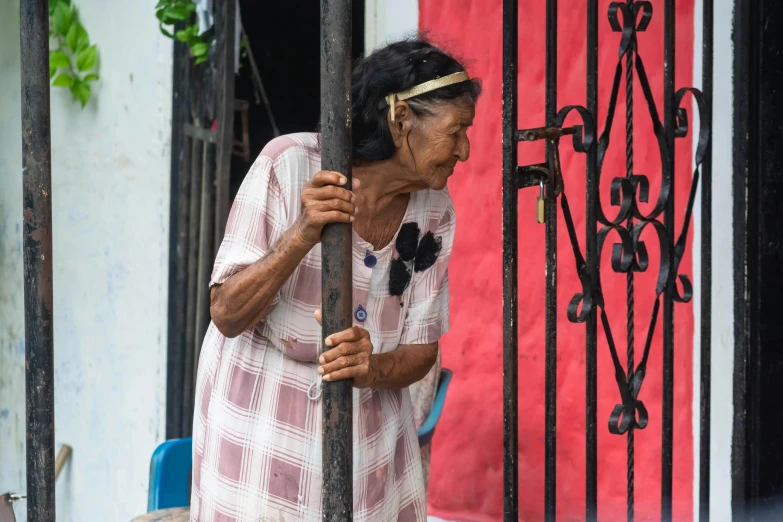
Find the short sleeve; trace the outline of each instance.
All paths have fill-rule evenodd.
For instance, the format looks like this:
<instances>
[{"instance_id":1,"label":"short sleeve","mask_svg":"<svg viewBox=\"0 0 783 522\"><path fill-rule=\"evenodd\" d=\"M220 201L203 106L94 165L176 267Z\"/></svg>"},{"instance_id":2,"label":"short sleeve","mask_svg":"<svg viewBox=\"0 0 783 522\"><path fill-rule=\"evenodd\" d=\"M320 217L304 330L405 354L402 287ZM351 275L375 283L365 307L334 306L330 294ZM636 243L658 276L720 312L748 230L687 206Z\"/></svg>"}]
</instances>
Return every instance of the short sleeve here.
<instances>
[{"instance_id":1,"label":"short sleeve","mask_svg":"<svg viewBox=\"0 0 783 522\"><path fill-rule=\"evenodd\" d=\"M449 305L448 266L453 245L456 225L456 217L451 199L446 195L447 203L446 208L442 215L434 232L436 238L440 237L441 249L435 264L422 272L414 273L413 284L409 298L409 304L403 327L400 344L428 344L436 342L449 330Z\"/></svg>"},{"instance_id":2,"label":"short sleeve","mask_svg":"<svg viewBox=\"0 0 783 522\"><path fill-rule=\"evenodd\" d=\"M232 206L227 223L225 235L217 255L209 287L222 284L234 274L262 258L282 235L287 227L287 212L284 198L270 158L261 155L256 161L245 178Z\"/></svg>"}]
</instances>

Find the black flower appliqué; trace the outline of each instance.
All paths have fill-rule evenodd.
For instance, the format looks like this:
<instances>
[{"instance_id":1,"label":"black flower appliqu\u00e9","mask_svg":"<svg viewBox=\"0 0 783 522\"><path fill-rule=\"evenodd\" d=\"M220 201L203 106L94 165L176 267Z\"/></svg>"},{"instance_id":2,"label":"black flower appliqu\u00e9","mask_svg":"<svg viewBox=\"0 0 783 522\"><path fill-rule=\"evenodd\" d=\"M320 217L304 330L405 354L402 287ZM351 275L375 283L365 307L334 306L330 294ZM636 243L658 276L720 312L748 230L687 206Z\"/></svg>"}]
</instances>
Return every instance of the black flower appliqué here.
<instances>
[{"instance_id":1,"label":"black flower appliqu\u00e9","mask_svg":"<svg viewBox=\"0 0 783 522\"><path fill-rule=\"evenodd\" d=\"M428 230L420 240L420 230L416 221L402 224L395 243L399 257L392 261L390 270L389 289L391 295L401 296L410 283L413 271L421 272L433 266L437 259L442 247L442 240L440 236L435 236Z\"/></svg>"}]
</instances>

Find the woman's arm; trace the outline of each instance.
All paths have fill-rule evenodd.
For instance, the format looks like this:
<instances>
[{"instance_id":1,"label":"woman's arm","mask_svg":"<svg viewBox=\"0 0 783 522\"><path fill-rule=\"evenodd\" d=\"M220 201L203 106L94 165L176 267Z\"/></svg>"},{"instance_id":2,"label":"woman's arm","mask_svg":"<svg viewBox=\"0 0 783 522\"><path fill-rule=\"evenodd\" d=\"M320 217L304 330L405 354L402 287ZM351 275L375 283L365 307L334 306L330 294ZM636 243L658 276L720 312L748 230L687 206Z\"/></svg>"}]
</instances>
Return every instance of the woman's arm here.
<instances>
[{"instance_id":1,"label":"woman's arm","mask_svg":"<svg viewBox=\"0 0 783 522\"><path fill-rule=\"evenodd\" d=\"M394 389L406 387L424 378L436 362L438 350L438 342L424 345L401 345L391 352L380 354L372 355L370 359L370 388Z\"/></svg>"},{"instance_id":2,"label":"woman's arm","mask_svg":"<svg viewBox=\"0 0 783 522\"><path fill-rule=\"evenodd\" d=\"M372 354L373 348L369 333L365 329L355 326L330 336L325 340L326 346L335 347L320 355L318 372L326 382L353 378L353 385L358 388L398 389L406 387L424 378L437 360L438 342L421 345L401 345L391 352L379 354ZM321 324L321 310L316 310L316 318Z\"/></svg>"},{"instance_id":3,"label":"woman's arm","mask_svg":"<svg viewBox=\"0 0 783 522\"><path fill-rule=\"evenodd\" d=\"M212 319L220 332L228 338L236 337L268 315L275 296L279 290L312 247L301 239L294 226L286 231L263 258L235 274L224 283L213 287L210 296L210 310Z\"/></svg>"},{"instance_id":4,"label":"woman's arm","mask_svg":"<svg viewBox=\"0 0 783 522\"><path fill-rule=\"evenodd\" d=\"M210 310L213 321L222 334L230 338L236 337L262 320L269 312L275 296L313 246L319 242L322 229L325 224L335 222L348 223L354 221L355 205L355 196L348 190L339 186L346 184L346 178L336 172L320 171L304 187L302 193L302 211L293 226L289 228L262 258L229 278L225 283L212 287L210 298Z\"/></svg>"}]
</instances>

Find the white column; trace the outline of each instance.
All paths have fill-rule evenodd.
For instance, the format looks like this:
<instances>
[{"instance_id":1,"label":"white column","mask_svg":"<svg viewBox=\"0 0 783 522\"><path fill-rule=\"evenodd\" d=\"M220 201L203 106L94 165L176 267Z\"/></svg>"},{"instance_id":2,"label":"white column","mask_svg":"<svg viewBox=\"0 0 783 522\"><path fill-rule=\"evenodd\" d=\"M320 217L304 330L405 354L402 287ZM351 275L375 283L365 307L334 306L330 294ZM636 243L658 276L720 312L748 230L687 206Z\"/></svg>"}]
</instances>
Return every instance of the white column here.
<instances>
[{"instance_id":1,"label":"white column","mask_svg":"<svg viewBox=\"0 0 783 522\"><path fill-rule=\"evenodd\" d=\"M416 36L418 29L418 19L419 11L418 0L365 0L365 50L367 54L387 43L406 37Z\"/></svg>"},{"instance_id":2,"label":"white column","mask_svg":"<svg viewBox=\"0 0 783 522\"><path fill-rule=\"evenodd\" d=\"M732 132L733 110L732 76L733 50L731 40L733 9L733 0L714 0L714 89L712 135L713 150L712 215L712 275L711 340L712 344L711 391L710 515L713 522L729 522L731 518L731 449L733 418L733 400L734 318L733 299ZM701 293L700 288L701 266L701 198L699 194L694 207L693 277L694 291L693 417L694 457L694 520L698 520L700 428L700 322ZM694 85L700 87L702 83L703 0L695 0L694 25ZM694 105L692 112L694 116L691 132L698 132L698 113ZM697 134L693 134L695 151ZM677 198L683 202L684 194Z\"/></svg>"}]
</instances>

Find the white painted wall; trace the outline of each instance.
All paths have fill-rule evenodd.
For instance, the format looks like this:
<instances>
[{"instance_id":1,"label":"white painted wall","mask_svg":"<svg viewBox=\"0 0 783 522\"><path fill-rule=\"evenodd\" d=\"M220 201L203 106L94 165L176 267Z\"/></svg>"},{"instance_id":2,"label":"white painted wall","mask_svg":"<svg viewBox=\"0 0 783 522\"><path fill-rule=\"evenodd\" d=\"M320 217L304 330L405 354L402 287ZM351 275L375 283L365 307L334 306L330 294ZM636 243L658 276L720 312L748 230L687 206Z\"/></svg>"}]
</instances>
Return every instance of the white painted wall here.
<instances>
[{"instance_id":1,"label":"white painted wall","mask_svg":"<svg viewBox=\"0 0 783 522\"><path fill-rule=\"evenodd\" d=\"M151 3L74 0L93 41L99 45L101 81L96 86L95 98L83 112L66 91L52 91L52 135L54 250L55 417L57 441L72 445L75 453L57 482L58 522L127 521L146 510L149 458L156 444L164 438L170 165L171 43L160 35ZM0 1L0 274L0 491L24 491L24 378L21 155L18 0ZM17 508L20 520L24 520L24 503Z\"/></svg>"},{"instance_id":2,"label":"white painted wall","mask_svg":"<svg viewBox=\"0 0 783 522\"><path fill-rule=\"evenodd\" d=\"M418 0L365 0L365 53L369 54L373 50L387 43L409 36L415 36L418 30L418 23L419 13Z\"/></svg>"},{"instance_id":3,"label":"white painted wall","mask_svg":"<svg viewBox=\"0 0 783 522\"><path fill-rule=\"evenodd\" d=\"M733 376L734 342L733 292L732 143L733 101L732 82L732 63L733 50L731 40L733 9L733 0L714 0L714 64L713 137L712 287L711 432L710 464L711 468L710 487L710 515L713 522L729 522L731 518L731 447L733 423ZM699 403L701 367L700 362L700 286L701 200L700 195L696 201L694 212L694 310L695 314L693 379L694 385L693 403L694 463L694 520L698 520L699 464ZM701 86L702 75L703 7L702 0L695 0L694 85ZM698 129L697 120L692 127Z\"/></svg>"}]
</instances>

